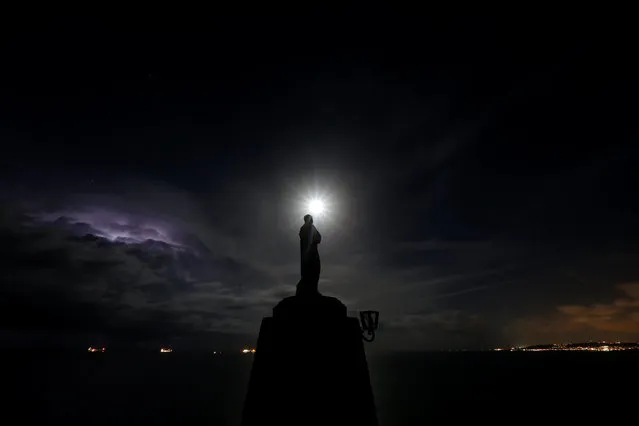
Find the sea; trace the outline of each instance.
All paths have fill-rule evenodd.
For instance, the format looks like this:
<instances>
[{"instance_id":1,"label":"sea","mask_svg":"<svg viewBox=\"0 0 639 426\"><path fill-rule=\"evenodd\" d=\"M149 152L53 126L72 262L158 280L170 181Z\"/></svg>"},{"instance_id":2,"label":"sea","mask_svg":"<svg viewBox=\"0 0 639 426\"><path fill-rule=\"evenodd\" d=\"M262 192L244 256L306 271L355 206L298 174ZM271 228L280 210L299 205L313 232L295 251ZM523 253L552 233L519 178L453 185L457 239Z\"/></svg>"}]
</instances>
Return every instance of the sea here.
<instances>
[{"instance_id":1,"label":"sea","mask_svg":"<svg viewBox=\"0 0 639 426\"><path fill-rule=\"evenodd\" d=\"M636 396L639 389L639 352L486 352L395 353L367 357L380 426L471 422L485 424L588 424L622 421L636 417ZM107 353L70 355L53 352L32 352L0 356L3 392L2 424L93 425L239 425L252 362L252 355L153 354L139 355Z\"/></svg>"}]
</instances>

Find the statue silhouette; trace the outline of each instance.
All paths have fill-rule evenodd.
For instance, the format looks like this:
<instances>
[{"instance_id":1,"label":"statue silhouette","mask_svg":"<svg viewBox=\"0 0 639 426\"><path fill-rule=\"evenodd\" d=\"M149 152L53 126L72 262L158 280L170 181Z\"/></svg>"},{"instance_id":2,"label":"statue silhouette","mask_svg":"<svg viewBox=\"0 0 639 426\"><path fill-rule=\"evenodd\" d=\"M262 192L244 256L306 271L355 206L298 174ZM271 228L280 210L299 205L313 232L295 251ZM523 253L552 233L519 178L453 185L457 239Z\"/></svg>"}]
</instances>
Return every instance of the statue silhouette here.
<instances>
[{"instance_id":1,"label":"statue silhouette","mask_svg":"<svg viewBox=\"0 0 639 426\"><path fill-rule=\"evenodd\" d=\"M300 229L299 233L300 241L301 269L301 279L297 286L297 290L296 294L300 296L313 295L319 295L318 284L321 268L320 258L318 250L318 245L321 241L321 235L313 224L313 217L309 214L304 216L304 224Z\"/></svg>"},{"instance_id":2,"label":"statue silhouette","mask_svg":"<svg viewBox=\"0 0 639 426\"><path fill-rule=\"evenodd\" d=\"M320 295L317 288L321 268L318 245L321 241L321 236L313 224L313 217L306 215L300 231L301 279L298 284L296 295L283 298L273 309L273 315L262 319L242 414L242 426L276 425L281 426L323 426L328 425L379 426L363 342L373 340L378 318L373 311L366 311L361 314L363 331L358 318L347 316L347 307L338 298ZM365 331L370 337L364 336Z\"/></svg>"}]
</instances>

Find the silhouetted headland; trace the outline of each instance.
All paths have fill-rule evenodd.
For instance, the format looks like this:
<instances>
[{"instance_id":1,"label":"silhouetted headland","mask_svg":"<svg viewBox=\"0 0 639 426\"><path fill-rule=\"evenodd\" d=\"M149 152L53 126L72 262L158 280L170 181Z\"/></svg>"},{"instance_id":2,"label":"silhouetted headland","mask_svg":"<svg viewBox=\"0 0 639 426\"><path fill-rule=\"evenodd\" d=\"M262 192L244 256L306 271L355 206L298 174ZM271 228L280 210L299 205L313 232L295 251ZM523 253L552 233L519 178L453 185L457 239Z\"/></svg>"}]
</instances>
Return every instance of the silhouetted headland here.
<instances>
[{"instance_id":1,"label":"silhouetted headland","mask_svg":"<svg viewBox=\"0 0 639 426\"><path fill-rule=\"evenodd\" d=\"M336 298L321 295L316 287L319 277L319 256L316 246L321 239L308 214L300 234L302 257L302 276L295 296L285 298L273 308L273 316L264 318L261 325L243 412L242 426L249 426L269 424L280 425L312 425L341 424L374 426L378 424L360 326L358 318L348 317L346 306ZM315 248L306 251L310 243Z\"/></svg>"}]
</instances>

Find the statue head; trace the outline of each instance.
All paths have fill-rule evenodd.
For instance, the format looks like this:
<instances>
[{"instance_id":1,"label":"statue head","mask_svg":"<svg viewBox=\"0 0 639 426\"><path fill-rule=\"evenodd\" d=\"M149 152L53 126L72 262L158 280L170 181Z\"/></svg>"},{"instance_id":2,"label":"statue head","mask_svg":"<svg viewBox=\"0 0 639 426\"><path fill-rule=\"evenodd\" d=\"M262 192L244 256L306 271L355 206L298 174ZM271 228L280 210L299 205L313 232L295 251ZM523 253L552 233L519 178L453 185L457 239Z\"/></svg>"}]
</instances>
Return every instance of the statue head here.
<instances>
[{"instance_id":1,"label":"statue head","mask_svg":"<svg viewBox=\"0 0 639 426\"><path fill-rule=\"evenodd\" d=\"M306 214L304 217L304 220L305 224L313 224L313 218L310 214Z\"/></svg>"}]
</instances>

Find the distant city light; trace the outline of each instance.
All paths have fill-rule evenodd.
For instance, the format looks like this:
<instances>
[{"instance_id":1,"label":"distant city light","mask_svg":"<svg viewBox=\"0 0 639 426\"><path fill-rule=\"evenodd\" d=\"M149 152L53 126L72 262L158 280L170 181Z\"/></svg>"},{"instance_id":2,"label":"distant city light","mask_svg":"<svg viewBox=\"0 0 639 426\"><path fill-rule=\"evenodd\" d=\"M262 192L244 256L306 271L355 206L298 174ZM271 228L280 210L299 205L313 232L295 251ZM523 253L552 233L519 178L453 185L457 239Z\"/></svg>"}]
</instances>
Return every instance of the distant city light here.
<instances>
[{"instance_id":1,"label":"distant city light","mask_svg":"<svg viewBox=\"0 0 639 426\"><path fill-rule=\"evenodd\" d=\"M524 351L529 352L552 351L587 351L591 352L595 351L602 352L621 351L625 350L634 351L639 351L639 343L635 342L620 342L610 343L606 341L600 342L590 342L578 343L556 344L534 345L531 346L495 348L494 351Z\"/></svg>"},{"instance_id":2,"label":"distant city light","mask_svg":"<svg viewBox=\"0 0 639 426\"><path fill-rule=\"evenodd\" d=\"M160 351L162 353L171 353L173 350L170 348L161 348Z\"/></svg>"},{"instance_id":3,"label":"distant city light","mask_svg":"<svg viewBox=\"0 0 639 426\"><path fill-rule=\"evenodd\" d=\"M250 348L244 348L242 351L243 354L254 353L257 351L253 348L252 349Z\"/></svg>"},{"instance_id":4,"label":"distant city light","mask_svg":"<svg viewBox=\"0 0 639 426\"><path fill-rule=\"evenodd\" d=\"M104 347L99 348L90 346L88 349L88 352L105 352L106 350L106 348Z\"/></svg>"}]
</instances>

